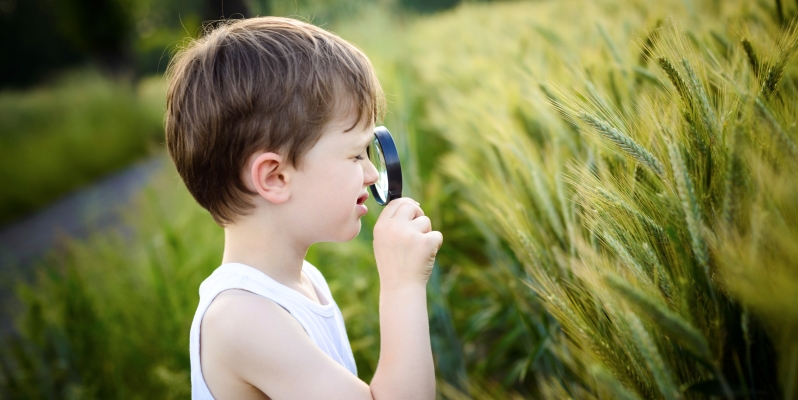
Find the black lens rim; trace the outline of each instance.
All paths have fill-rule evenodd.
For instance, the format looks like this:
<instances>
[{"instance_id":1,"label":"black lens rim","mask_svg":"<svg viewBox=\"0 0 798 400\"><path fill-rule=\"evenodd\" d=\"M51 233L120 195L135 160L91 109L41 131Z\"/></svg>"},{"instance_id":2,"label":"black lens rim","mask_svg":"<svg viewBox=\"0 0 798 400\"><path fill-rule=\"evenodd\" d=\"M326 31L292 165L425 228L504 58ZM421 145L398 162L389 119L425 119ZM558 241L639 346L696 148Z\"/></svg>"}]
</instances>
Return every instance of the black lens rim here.
<instances>
[{"instance_id":1,"label":"black lens rim","mask_svg":"<svg viewBox=\"0 0 798 400\"><path fill-rule=\"evenodd\" d=\"M388 179L388 196L385 200L378 191L375 184L370 185L370 189L376 201L379 205L385 206L391 201L402 197L402 177L400 161L396 145L388 129L383 126L379 126L374 129L374 134L381 149L383 157L385 162Z\"/></svg>"}]
</instances>

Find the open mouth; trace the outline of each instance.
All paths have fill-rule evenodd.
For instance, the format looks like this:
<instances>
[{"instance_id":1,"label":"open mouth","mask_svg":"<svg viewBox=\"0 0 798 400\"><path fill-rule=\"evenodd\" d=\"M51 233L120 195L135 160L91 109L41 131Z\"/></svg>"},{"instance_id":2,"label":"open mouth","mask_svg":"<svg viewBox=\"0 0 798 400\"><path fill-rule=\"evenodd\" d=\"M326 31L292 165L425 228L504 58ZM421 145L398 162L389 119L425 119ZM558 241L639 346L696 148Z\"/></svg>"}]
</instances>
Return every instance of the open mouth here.
<instances>
[{"instance_id":1,"label":"open mouth","mask_svg":"<svg viewBox=\"0 0 798 400\"><path fill-rule=\"evenodd\" d=\"M368 193L363 193L365 194L360 195L357 200L357 204L359 205L364 203L369 196Z\"/></svg>"}]
</instances>

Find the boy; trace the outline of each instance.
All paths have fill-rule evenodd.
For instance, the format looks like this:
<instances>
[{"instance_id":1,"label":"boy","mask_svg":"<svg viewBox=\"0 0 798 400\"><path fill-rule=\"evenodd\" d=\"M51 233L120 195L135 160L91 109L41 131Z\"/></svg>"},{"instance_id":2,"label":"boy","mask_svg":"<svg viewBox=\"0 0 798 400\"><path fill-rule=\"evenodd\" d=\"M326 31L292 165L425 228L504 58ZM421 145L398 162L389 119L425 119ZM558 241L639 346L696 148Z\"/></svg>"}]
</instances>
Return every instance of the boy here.
<instances>
[{"instance_id":1,"label":"boy","mask_svg":"<svg viewBox=\"0 0 798 400\"><path fill-rule=\"evenodd\" d=\"M425 286L442 239L416 202L408 198L397 199L384 208L374 228L374 251L381 282L380 301L381 352L378 366L370 386L359 380L341 315L320 272L303 259L310 245L319 241L351 241L359 232L368 186L377 181L377 172L365 153L373 137L374 122L384 113L384 97L370 62L362 52L340 38L312 25L286 18L265 17L224 24L182 50L169 67L170 81L167 97L166 136L168 150L188 190L226 232L222 265L200 286L200 301L190 332L192 391L193 399L432 399L436 395L427 316Z\"/></svg>"}]
</instances>

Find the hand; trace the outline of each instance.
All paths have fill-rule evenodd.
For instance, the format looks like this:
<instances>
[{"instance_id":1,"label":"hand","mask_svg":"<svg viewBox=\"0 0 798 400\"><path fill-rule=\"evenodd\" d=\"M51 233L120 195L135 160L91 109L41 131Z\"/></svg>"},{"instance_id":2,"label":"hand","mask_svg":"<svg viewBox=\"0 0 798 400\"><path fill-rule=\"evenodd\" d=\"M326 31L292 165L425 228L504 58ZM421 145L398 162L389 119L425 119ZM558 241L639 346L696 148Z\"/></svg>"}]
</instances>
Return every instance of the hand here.
<instances>
[{"instance_id":1,"label":"hand","mask_svg":"<svg viewBox=\"0 0 798 400\"><path fill-rule=\"evenodd\" d=\"M381 213L374 227L374 250L382 287L387 288L396 287L411 283L418 283L426 285L434 264L435 257L442 243L443 238L441 232L431 230L431 220L425 216L418 203L409 198L400 198L390 202Z\"/></svg>"}]
</instances>

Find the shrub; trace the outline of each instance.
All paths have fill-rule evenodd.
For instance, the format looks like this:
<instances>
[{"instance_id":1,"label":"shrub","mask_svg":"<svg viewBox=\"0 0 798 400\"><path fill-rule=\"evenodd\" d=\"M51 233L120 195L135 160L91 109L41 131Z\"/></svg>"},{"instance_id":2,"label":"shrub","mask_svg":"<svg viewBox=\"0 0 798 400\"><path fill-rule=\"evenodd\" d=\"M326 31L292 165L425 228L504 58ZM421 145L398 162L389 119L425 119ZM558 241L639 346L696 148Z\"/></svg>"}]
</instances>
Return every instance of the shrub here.
<instances>
[{"instance_id":1,"label":"shrub","mask_svg":"<svg viewBox=\"0 0 798 400\"><path fill-rule=\"evenodd\" d=\"M20 217L51 202L65 193L145 156L162 141L163 92L158 78L145 80L135 87L128 83L112 81L90 72L81 72L67 75L52 86L41 87L28 92L0 91L0 178L5 183L0 195L0 224Z\"/></svg>"}]
</instances>

